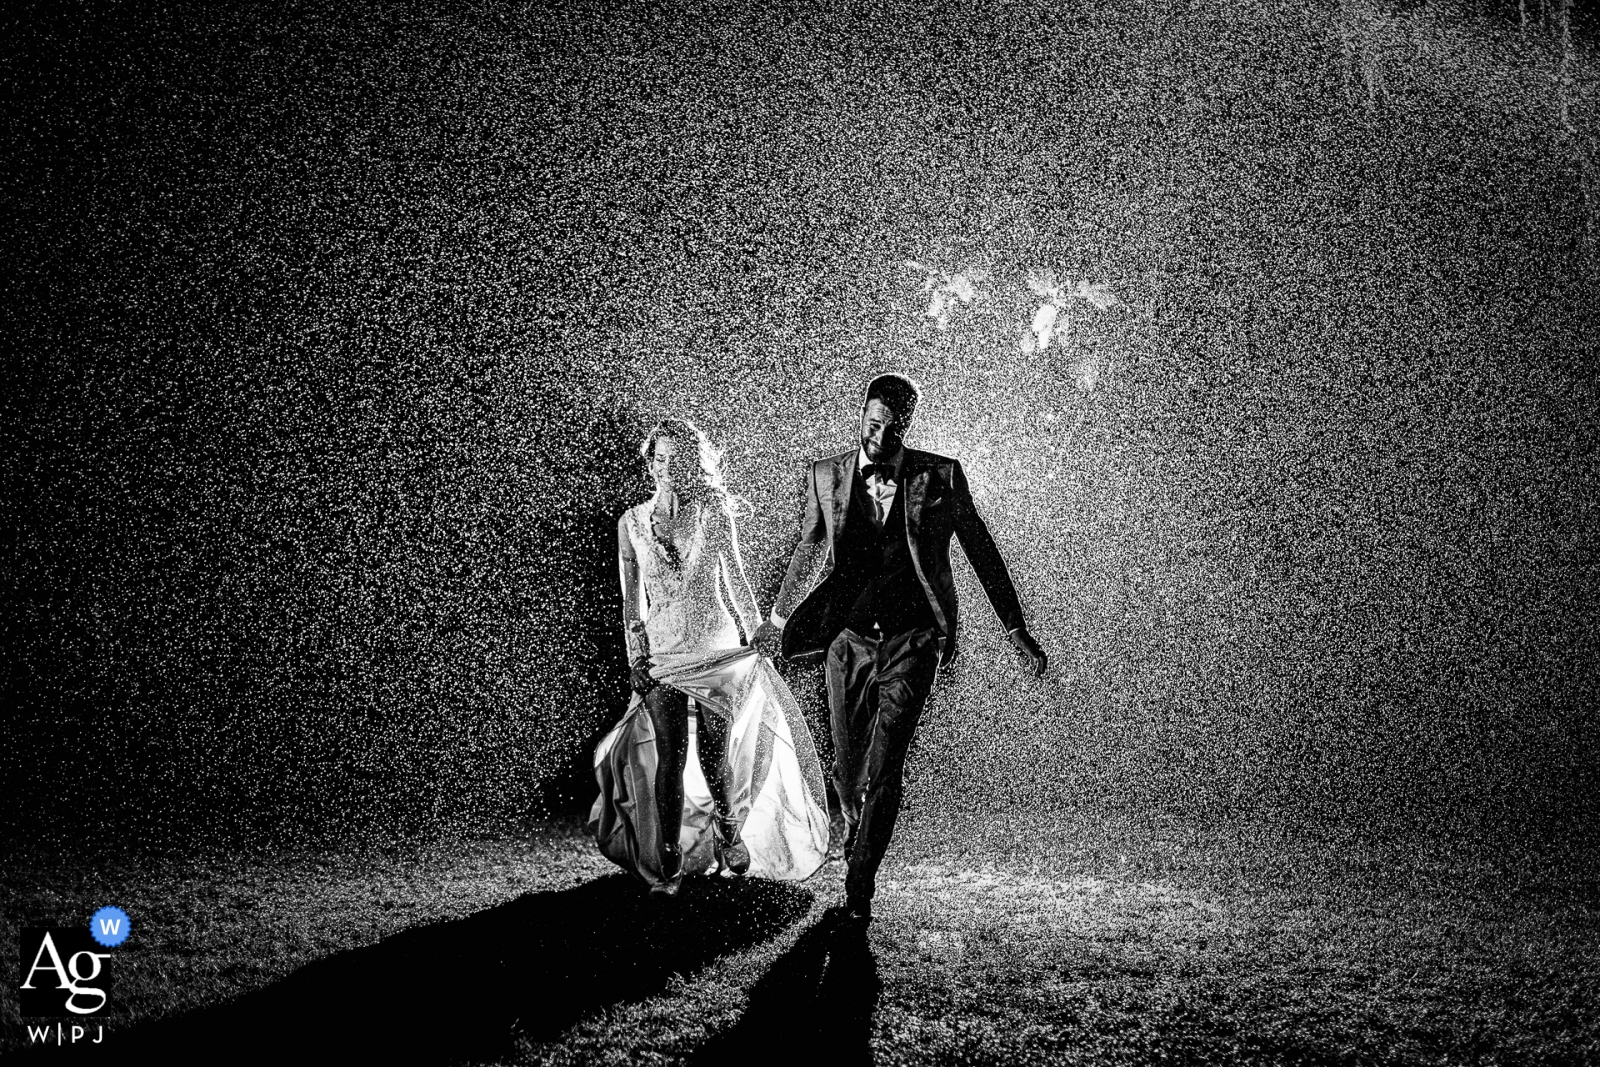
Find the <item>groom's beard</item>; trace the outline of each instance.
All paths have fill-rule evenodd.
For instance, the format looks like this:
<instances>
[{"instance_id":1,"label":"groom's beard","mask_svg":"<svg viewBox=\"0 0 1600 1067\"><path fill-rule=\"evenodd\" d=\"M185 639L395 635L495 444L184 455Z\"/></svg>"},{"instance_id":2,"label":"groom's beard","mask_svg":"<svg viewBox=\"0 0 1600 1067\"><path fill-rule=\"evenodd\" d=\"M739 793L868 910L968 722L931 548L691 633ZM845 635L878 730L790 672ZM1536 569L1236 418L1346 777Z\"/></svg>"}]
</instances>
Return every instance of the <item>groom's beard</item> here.
<instances>
[{"instance_id":1,"label":"groom's beard","mask_svg":"<svg viewBox=\"0 0 1600 1067\"><path fill-rule=\"evenodd\" d=\"M894 455L902 443L898 440L892 441L886 440L881 443L875 443L869 438L863 437L860 442L863 450L871 462L876 463L883 461Z\"/></svg>"}]
</instances>

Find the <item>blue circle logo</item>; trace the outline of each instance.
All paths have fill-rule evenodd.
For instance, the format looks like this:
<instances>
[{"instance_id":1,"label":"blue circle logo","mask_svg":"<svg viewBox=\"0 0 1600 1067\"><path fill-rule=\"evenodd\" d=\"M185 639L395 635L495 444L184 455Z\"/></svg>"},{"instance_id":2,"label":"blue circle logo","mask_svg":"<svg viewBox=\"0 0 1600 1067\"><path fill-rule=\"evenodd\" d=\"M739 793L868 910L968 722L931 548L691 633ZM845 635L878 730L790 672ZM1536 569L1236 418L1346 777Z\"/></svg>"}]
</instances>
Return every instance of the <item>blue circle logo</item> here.
<instances>
[{"instance_id":1,"label":"blue circle logo","mask_svg":"<svg viewBox=\"0 0 1600 1067\"><path fill-rule=\"evenodd\" d=\"M107 948L118 946L126 940L131 932L131 922L128 915L120 908L113 906L100 908L90 919L90 934L98 944Z\"/></svg>"}]
</instances>

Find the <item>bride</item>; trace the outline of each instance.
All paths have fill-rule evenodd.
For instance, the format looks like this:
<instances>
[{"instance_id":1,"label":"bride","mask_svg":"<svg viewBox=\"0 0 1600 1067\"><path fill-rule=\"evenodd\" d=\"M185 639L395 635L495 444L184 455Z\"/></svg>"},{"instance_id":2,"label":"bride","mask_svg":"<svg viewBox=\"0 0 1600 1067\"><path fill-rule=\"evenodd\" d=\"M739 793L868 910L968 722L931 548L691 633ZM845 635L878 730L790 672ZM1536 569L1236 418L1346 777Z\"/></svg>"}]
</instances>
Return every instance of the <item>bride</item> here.
<instances>
[{"instance_id":1,"label":"bride","mask_svg":"<svg viewBox=\"0 0 1600 1067\"><path fill-rule=\"evenodd\" d=\"M721 594L724 590L747 635L754 635L762 619L744 571L734 523L743 501L723 488L719 455L702 432L687 420L668 419L654 427L640 448L656 487L652 498L624 512L618 523L618 550L632 697L627 713L597 746L593 759L600 790L587 823L603 854L647 883L654 898L675 896L685 875L710 869L788 879L808 878L827 857L828 827L822 776L810 734L790 691L768 661L741 640Z\"/></svg>"}]
</instances>

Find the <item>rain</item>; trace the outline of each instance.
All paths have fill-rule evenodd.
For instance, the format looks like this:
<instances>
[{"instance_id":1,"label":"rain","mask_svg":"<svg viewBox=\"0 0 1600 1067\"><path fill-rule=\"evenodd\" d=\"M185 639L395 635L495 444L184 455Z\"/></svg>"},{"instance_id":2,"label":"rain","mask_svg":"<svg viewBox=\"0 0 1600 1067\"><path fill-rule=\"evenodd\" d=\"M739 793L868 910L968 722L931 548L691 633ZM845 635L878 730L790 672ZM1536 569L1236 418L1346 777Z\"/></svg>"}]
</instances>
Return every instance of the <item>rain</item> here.
<instances>
[{"instance_id":1,"label":"rain","mask_svg":"<svg viewBox=\"0 0 1600 1067\"><path fill-rule=\"evenodd\" d=\"M481 966L512 968L507 998L485 1006L455 985L431 1006L387 985L362 1011L415 1020L419 1057L462 1062L705 1062L798 1039L829 1041L845 1062L1572 1062L1600 1055L1600 947L1595 938L1597 379L1600 192L1594 16L1571 1L1260 0L1217 6L1126 1L1107 4L618 8L596 3L35 9L13 19L7 71L7 661L2 952L28 927L77 924L104 904L133 916L106 1039L146 1048L319 1013L331 987L374 967L419 980L460 941ZM724 451L727 485L751 503L739 536L758 602L770 609L799 532L806 464L854 447L865 382L885 370L911 375L925 391L909 445L960 458L1051 667L1030 678L958 552L962 656L940 676L911 750L905 802L868 932L845 939L819 917L843 896L841 862L798 884L702 877L665 918L585 838L594 745L628 707L615 521L652 492L638 444L661 417L691 418ZM831 752L820 667L779 664L824 754ZM0 1002L0 1052L31 1042L10 982ZM568 988L541 1009L524 969L537 956Z\"/></svg>"}]
</instances>

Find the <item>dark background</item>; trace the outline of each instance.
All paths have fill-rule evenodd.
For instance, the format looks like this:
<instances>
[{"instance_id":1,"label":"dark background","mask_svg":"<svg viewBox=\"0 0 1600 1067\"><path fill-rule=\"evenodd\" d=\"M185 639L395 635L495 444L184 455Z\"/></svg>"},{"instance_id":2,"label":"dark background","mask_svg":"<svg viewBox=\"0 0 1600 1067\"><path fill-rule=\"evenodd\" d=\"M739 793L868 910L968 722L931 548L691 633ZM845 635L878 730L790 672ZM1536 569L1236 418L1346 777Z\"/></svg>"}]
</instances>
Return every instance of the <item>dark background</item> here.
<instances>
[{"instance_id":1,"label":"dark background","mask_svg":"<svg viewBox=\"0 0 1600 1067\"><path fill-rule=\"evenodd\" d=\"M583 801L586 749L625 706L613 521L648 491L634 450L655 417L688 414L727 447L730 481L757 509L742 533L759 598L769 605L796 532L804 461L845 447L866 377L900 368L928 386L915 444L962 456L1054 665L1045 683L1022 679L964 566L965 657L937 694L914 751L909 816L1018 817L1049 807L1120 808L1207 818L1270 813L1359 823L1466 812L1532 834L1595 809L1596 266L1593 25L1574 20L1563 65L1559 20L1541 9L1519 30L1516 5L1261 4L1222 16L1205 4L865 7L752 14L736 7L400 6L37 5L4 25L5 161L5 736L0 748L6 830L34 839L100 832L157 839L506 826ZM1076 312L1066 347L1022 355L1029 270L1104 283L1124 306ZM937 330L905 260L989 271L987 295Z\"/></svg>"}]
</instances>

